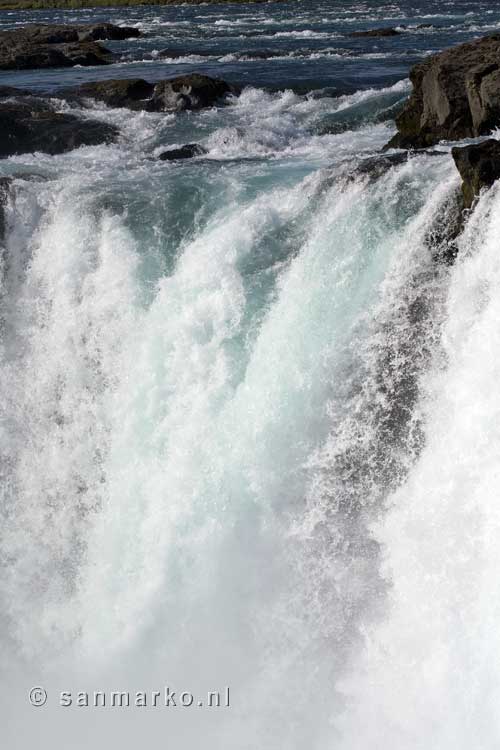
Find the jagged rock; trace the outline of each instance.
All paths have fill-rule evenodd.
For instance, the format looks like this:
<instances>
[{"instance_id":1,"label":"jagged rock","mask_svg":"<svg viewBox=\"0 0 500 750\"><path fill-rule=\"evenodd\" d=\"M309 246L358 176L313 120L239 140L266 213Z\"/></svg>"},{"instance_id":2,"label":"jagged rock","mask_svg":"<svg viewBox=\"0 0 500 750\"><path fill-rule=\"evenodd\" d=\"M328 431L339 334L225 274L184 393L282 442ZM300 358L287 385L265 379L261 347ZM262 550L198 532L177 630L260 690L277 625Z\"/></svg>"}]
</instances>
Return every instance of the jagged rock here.
<instances>
[{"instance_id":1,"label":"jagged rock","mask_svg":"<svg viewBox=\"0 0 500 750\"><path fill-rule=\"evenodd\" d=\"M160 154L159 159L167 161L186 159L206 154L207 150L199 144L193 143L184 145L178 148L170 149Z\"/></svg>"},{"instance_id":2,"label":"jagged rock","mask_svg":"<svg viewBox=\"0 0 500 750\"><path fill-rule=\"evenodd\" d=\"M111 125L93 120L82 120L71 114L65 113L58 113L47 103L26 98L25 100L0 104L0 131L2 135L0 142L0 158L36 151L52 154L59 154L86 145L96 145L114 140L117 136L119 131Z\"/></svg>"},{"instance_id":3,"label":"jagged rock","mask_svg":"<svg viewBox=\"0 0 500 750\"><path fill-rule=\"evenodd\" d=\"M441 140L454 140L488 134L500 121L500 33L446 50L430 57L413 67L410 73L413 91L405 107L396 120L398 132L386 147L413 148L423 148L437 143Z\"/></svg>"},{"instance_id":4,"label":"jagged rock","mask_svg":"<svg viewBox=\"0 0 500 750\"><path fill-rule=\"evenodd\" d=\"M369 30L361 31L357 31L351 32L348 36L356 38L357 37L391 37L400 35L401 32L394 28L378 28Z\"/></svg>"},{"instance_id":5,"label":"jagged rock","mask_svg":"<svg viewBox=\"0 0 500 750\"><path fill-rule=\"evenodd\" d=\"M456 147L452 149L452 156L463 181L462 186L462 192L465 208L470 208L483 187L491 187L496 180L500 178L500 141L489 139L480 143L463 147Z\"/></svg>"},{"instance_id":6,"label":"jagged rock","mask_svg":"<svg viewBox=\"0 0 500 750\"><path fill-rule=\"evenodd\" d=\"M131 27L120 27L107 23L100 24L68 25L31 25L0 32L0 70L57 67L65 67L77 65L92 65L109 64L112 60L112 54L95 40L114 39L122 39L140 36L139 30Z\"/></svg>"},{"instance_id":7,"label":"jagged rock","mask_svg":"<svg viewBox=\"0 0 500 750\"><path fill-rule=\"evenodd\" d=\"M212 106L229 94L237 91L233 86L220 79L216 79L200 74L194 73L166 80L153 84L141 79L131 79L127 80L119 79L86 83L79 87L60 91L59 95L71 98L92 98L103 102L109 106L116 106L125 107L136 110L159 111L179 111L187 109L199 109L203 107Z\"/></svg>"},{"instance_id":8,"label":"jagged rock","mask_svg":"<svg viewBox=\"0 0 500 750\"><path fill-rule=\"evenodd\" d=\"M231 93L236 93L236 89L221 79L217 79L197 73L193 73L158 82L155 86L149 109L153 111L177 111L198 109L215 105L221 99Z\"/></svg>"}]
</instances>

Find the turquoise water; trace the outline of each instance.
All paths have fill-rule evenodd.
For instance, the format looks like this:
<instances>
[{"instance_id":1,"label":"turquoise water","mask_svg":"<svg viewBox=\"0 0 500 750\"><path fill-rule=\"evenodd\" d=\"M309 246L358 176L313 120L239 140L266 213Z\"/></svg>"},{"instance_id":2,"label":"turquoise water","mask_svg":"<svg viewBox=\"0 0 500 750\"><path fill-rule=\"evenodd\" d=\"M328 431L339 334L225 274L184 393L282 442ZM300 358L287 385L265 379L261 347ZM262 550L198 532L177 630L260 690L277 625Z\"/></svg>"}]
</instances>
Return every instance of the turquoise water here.
<instances>
[{"instance_id":1,"label":"turquoise water","mask_svg":"<svg viewBox=\"0 0 500 750\"><path fill-rule=\"evenodd\" d=\"M0 421L2 484L0 652L2 661L2 734L7 750L160 747L254 750L462 749L499 747L497 602L495 597L498 464L498 190L483 196L461 239L461 257L453 268L436 263L431 231L460 182L446 145L408 159L374 180L358 166L377 153L394 132L393 112L408 94L407 67L424 53L494 28L499 14L486 3L404 4L302 3L229 7L209 6L105 10L91 15L139 25L149 36L123 44L123 54L134 58L108 68L4 74L4 82L46 89L83 78L145 75L151 79L197 68L247 85L240 97L217 109L172 115L95 108L75 111L82 117L98 117L121 127L118 143L52 156L31 153L0 162L1 174L16 175L6 209L1 296ZM194 706L100 707L76 706L78 692L161 691L192 692ZM434 28L406 32L396 39L346 40L342 28L428 23ZM152 49L171 46L202 49L211 57L180 62L141 62ZM156 158L166 145L200 142L209 153L189 162L167 163ZM297 35L266 38L264 46L284 51L284 60L221 60L237 50L264 48L263 36L283 31ZM89 11L3 14L2 21L88 19ZM230 706L207 707L205 695L230 688ZM28 692L36 684L48 692L45 707L30 706ZM73 694L72 707L59 705L62 691ZM288 53L308 48L301 59Z\"/></svg>"}]
</instances>

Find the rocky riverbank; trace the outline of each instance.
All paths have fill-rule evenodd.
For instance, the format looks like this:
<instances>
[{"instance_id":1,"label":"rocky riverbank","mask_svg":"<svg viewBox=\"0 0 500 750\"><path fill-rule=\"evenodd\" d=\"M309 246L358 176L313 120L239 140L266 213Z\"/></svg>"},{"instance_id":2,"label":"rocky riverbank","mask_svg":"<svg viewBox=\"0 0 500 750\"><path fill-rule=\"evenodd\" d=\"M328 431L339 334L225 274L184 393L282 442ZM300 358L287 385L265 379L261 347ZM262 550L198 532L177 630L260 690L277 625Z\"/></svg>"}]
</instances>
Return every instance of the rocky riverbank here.
<instances>
[{"instance_id":1,"label":"rocky riverbank","mask_svg":"<svg viewBox=\"0 0 500 750\"><path fill-rule=\"evenodd\" d=\"M231 96L239 95L239 89L223 80L197 73L151 82L140 78L94 81L60 90L49 97L10 87L0 85L0 158L36 151L51 154L63 153L77 147L112 142L120 136L119 128L93 117L84 118L67 111L61 100L81 108L93 107L95 103L138 111L174 113L225 104ZM414 66L410 73L413 90L403 109L396 119L397 132L385 149L417 150L430 148L441 141L454 141L490 135L500 123L500 33L442 51ZM69 25L32 25L0 33L0 69L22 69L78 65L100 65L112 62L113 56L100 42L107 40L120 40L139 37L140 33L136 28L105 23ZM453 147L452 155L462 178L462 209L471 209L482 188L491 186L500 176L500 143L492 138L482 142ZM161 153L160 158L166 161L202 156L207 152L199 143L188 143ZM394 30L385 28L364 32L358 34L391 36ZM381 156L374 159L385 168L398 155L389 158ZM370 167L369 171L377 173L378 167Z\"/></svg>"},{"instance_id":2,"label":"rocky riverbank","mask_svg":"<svg viewBox=\"0 0 500 750\"><path fill-rule=\"evenodd\" d=\"M417 149L427 148L443 141L456 141L489 135L500 126L500 33L445 50L426 59L412 68L410 74L413 90L405 106L396 119L397 133L387 144L387 148ZM491 139L476 144L453 148L452 154L463 181L462 192L464 208L470 209L482 188L491 186L500 176L500 142Z\"/></svg>"},{"instance_id":3,"label":"rocky riverbank","mask_svg":"<svg viewBox=\"0 0 500 750\"><path fill-rule=\"evenodd\" d=\"M0 87L0 158L36 151L52 154L62 153L86 145L96 145L113 141L119 136L119 129L96 119L83 119L71 113L59 111L58 97L84 107L94 101L100 101L110 107L124 107L135 110L172 113L187 110L196 110L224 103L227 96L237 94L238 90L224 81L199 74L193 74L163 80L153 84L141 79L121 79L90 83L63 91L56 97L34 96L28 92L10 87ZM194 149L189 155L193 156L202 151ZM187 157L184 151L182 158Z\"/></svg>"}]
</instances>

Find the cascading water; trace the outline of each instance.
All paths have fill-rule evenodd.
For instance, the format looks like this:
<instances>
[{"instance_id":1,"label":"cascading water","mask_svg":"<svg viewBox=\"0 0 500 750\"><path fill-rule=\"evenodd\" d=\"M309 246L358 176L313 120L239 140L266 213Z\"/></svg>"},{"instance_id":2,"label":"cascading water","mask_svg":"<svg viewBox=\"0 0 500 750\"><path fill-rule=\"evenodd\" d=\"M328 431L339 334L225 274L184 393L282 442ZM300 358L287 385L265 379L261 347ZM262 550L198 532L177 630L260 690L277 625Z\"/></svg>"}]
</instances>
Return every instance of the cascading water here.
<instances>
[{"instance_id":1,"label":"cascading water","mask_svg":"<svg viewBox=\"0 0 500 750\"><path fill-rule=\"evenodd\" d=\"M41 745L44 749L173 747L239 750L495 749L500 741L495 590L496 544L498 324L498 189L483 195L459 239L458 259L452 267L440 261L441 224L460 182L447 147L389 163L371 161L393 132L390 120L410 86L407 81L335 97L247 89L227 107L179 116L71 106L82 117L96 117L121 127L117 144L83 148L57 157L32 154L2 161L1 171L12 178L6 203L1 266L0 437L2 516L0 535L0 653L3 667L2 738L7 750ZM147 693L147 707L77 707L78 692L125 691ZM183 163L159 162L164 143L186 143L186 132L207 149L207 157ZM168 686L177 693L177 707L153 706L149 695ZM198 707L209 691L224 692L228 685L231 706ZM43 685L48 697L44 707L31 707L26 696L33 685ZM182 690L195 695L195 706L178 705ZM63 690L74 696L71 708L58 705Z\"/></svg>"},{"instance_id":2,"label":"cascading water","mask_svg":"<svg viewBox=\"0 0 500 750\"><path fill-rule=\"evenodd\" d=\"M344 740L340 747L350 749L396 745L406 748L493 748L500 742L500 726L498 718L498 603L494 596L498 563L497 537L499 520L497 504L499 434L496 383L498 376L499 191L496 187L481 199L460 241L460 254L447 291L444 322L440 338L445 362L425 377L425 397L422 402L426 425L426 445L406 481L389 500L387 513L373 531L385 550L383 572L391 584L388 615L380 627L367 633L362 658L344 684L350 706L343 718Z\"/></svg>"}]
</instances>

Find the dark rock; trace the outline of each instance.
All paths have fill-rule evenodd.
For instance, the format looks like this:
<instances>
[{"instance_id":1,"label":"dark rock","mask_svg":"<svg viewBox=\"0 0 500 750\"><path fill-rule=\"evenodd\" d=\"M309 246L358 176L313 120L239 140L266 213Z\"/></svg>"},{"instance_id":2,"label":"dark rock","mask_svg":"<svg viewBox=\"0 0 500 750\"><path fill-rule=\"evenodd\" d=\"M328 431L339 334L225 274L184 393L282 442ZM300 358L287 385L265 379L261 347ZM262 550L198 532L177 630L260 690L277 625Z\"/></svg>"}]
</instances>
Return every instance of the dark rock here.
<instances>
[{"instance_id":1,"label":"dark rock","mask_svg":"<svg viewBox=\"0 0 500 750\"><path fill-rule=\"evenodd\" d=\"M132 38L137 38L141 36L140 30L134 27L125 27L119 26L109 23L99 23L95 24L82 25L78 27L78 40L83 41L114 40L122 40Z\"/></svg>"},{"instance_id":2,"label":"dark rock","mask_svg":"<svg viewBox=\"0 0 500 750\"><path fill-rule=\"evenodd\" d=\"M90 82L82 85L76 89L66 89L59 92L59 95L65 97L90 98L102 102L111 107L127 107L133 109L145 109L148 105L154 90L154 85L149 83L142 79L113 79L104 81Z\"/></svg>"},{"instance_id":3,"label":"dark rock","mask_svg":"<svg viewBox=\"0 0 500 750\"><path fill-rule=\"evenodd\" d=\"M117 137L119 131L113 126L94 120L82 120L71 114L55 112L51 106L41 100L37 102L25 100L20 102L0 104L0 158L36 151L52 154L63 153L82 146L95 145L112 141Z\"/></svg>"},{"instance_id":4,"label":"dark rock","mask_svg":"<svg viewBox=\"0 0 500 750\"><path fill-rule=\"evenodd\" d=\"M413 67L410 73L413 91L405 107L396 120L398 132L389 143L387 147L420 148L435 144L442 140L455 140L487 134L500 122L500 33L446 50L430 57Z\"/></svg>"},{"instance_id":5,"label":"dark rock","mask_svg":"<svg viewBox=\"0 0 500 750\"><path fill-rule=\"evenodd\" d=\"M29 95L29 93L25 90L12 87L8 86L0 86L0 99L14 97Z\"/></svg>"},{"instance_id":6,"label":"dark rock","mask_svg":"<svg viewBox=\"0 0 500 750\"><path fill-rule=\"evenodd\" d=\"M500 178L500 142L492 138L481 143L462 147L456 147L452 149L452 156L463 181L462 186L462 192L465 208L470 208L482 189L491 187L496 180Z\"/></svg>"},{"instance_id":7,"label":"dark rock","mask_svg":"<svg viewBox=\"0 0 500 750\"><path fill-rule=\"evenodd\" d=\"M187 144L181 147L167 150L158 157L162 160L168 161L186 159L206 154L207 150L200 145L195 143L191 144Z\"/></svg>"},{"instance_id":8,"label":"dark rock","mask_svg":"<svg viewBox=\"0 0 500 750\"><path fill-rule=\"evenodd\" d=\"M356 174L366 175L371 179L376 179L380 177L392 168L392 167L400 165L408 160L408 155L405 153L397 153L389 155L382 154L362 159L359 163L356 170Z\"/></svg>"},{"instance_id":9,"label":"dark rock","mask_svg":"<svg viewBox=\"0 0 500 750\"><path fill-rule=\"evenodd\" d=\"M224 81L199 74L195 73L166 80L153 84L141 79L116 79L104 81L86 83L76 88L64 89L58 93L62 96L79 99L86 98L92 98L105 103L109 106L127 107L134 110L161 111L177 111L200 108L214 105L230 93L236 93L237 89Z\"/></svg>"},{"instance_id":10,"label":"dark rock","mask_svg":"<svg viewBox=\"0 0 500 750\"><path fill-rule=\"evenodd\" d=\"M5 236L5 204L8 198L9 191L11 183L11 178L6 177L2 177L0 180L0 246L4 242Z\"/></svg>"},{"instance_id":11,"label":"dark rock","mask_svg":"<svg viewBox=\"0 0 500 750\"><path fill-rule=\"evenodd\" d=\"M156 83L149 108L152 111L175 111L199 109L205 107L213 106L220 100L230 93L236 93L236 89L221 79L217 79L196 73L192 73Z\"/></svg>"},{"instance_id":12,"label":"dark rock","mask_svg":"<svg viewBox=\"0 0 500 750\"><path fill-rule=\"evenodd\" d=\"M0 39L0 70L20 70L40 68L69 67L77 65L88 66L110 64L112 60L111 52L97 42L93 42L45 45L37 45L24 47L20 45L15 46L2 44Z\"/></svg>"},{"instance_id":13,"label":"dark rock","mask_svg":"<svg viewBox=\"0 0 500 750\"><path fill-rule=\"evenodd\" d=\"M364 31L355 31L348 34L348 36L355 38L358 37L391 37L395 36L400 35L400 32L394 28L378 28Z\"/></svg>"},{"instance_id":14,"label":"dark rock","mask_svg":"<svg viewBox=\"0 0 500 750\"><path fill-rule=\"evenodd\" d=\"M72 66L77 65L94 65L107 64L112 61L112 54L95 40L122 39L140 36L139 30L131 27L120 27L107 23L99 24L71 25L31 25L0 32L0 69L6 70Z\"/></svg>"}]
</instances>

